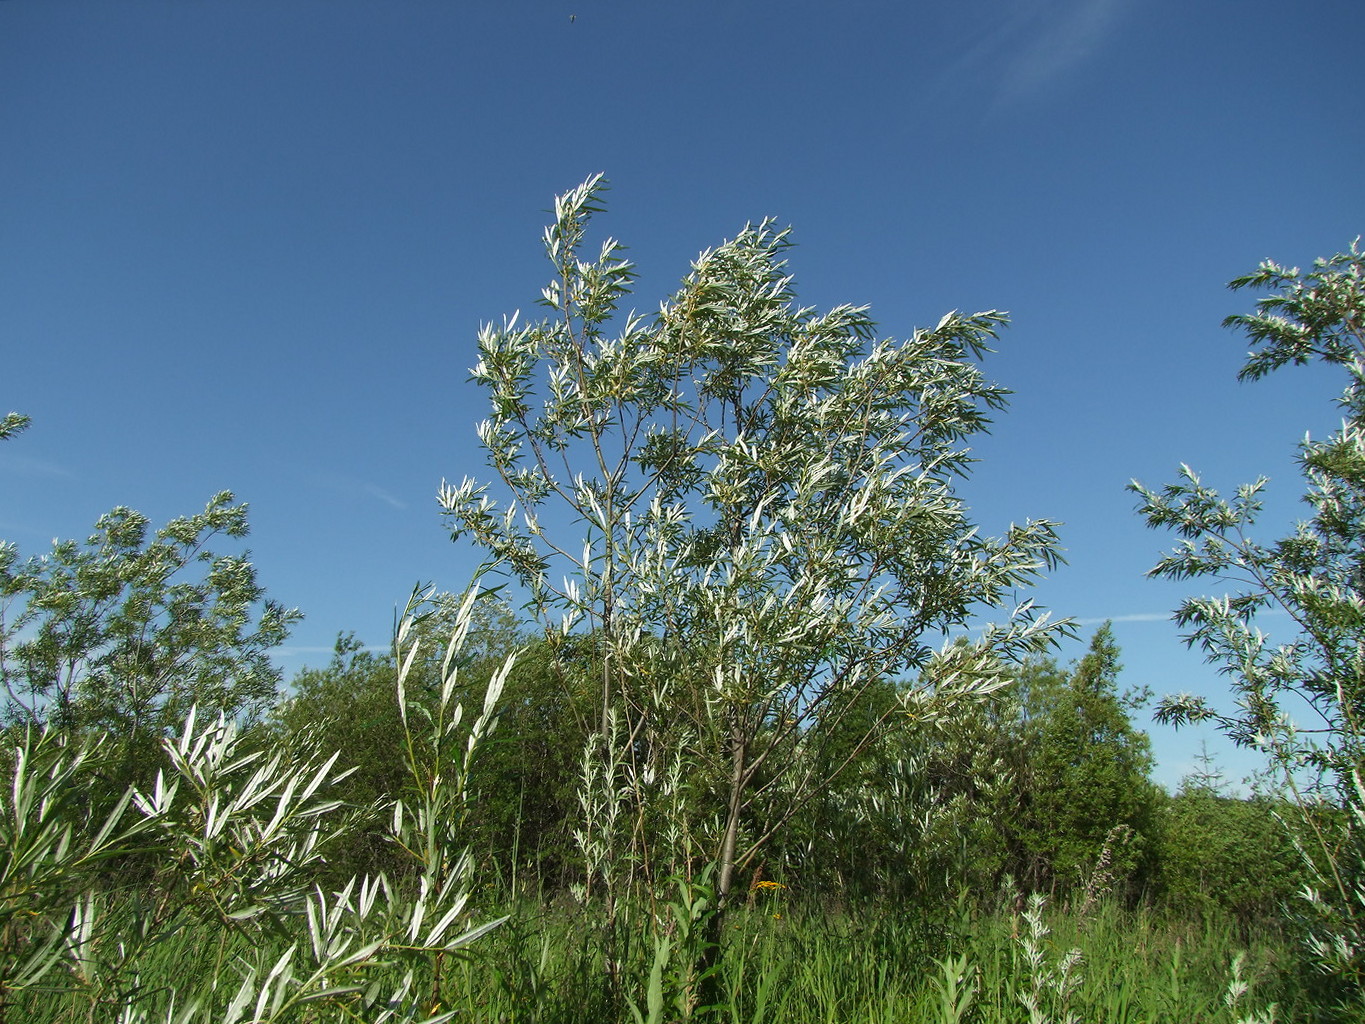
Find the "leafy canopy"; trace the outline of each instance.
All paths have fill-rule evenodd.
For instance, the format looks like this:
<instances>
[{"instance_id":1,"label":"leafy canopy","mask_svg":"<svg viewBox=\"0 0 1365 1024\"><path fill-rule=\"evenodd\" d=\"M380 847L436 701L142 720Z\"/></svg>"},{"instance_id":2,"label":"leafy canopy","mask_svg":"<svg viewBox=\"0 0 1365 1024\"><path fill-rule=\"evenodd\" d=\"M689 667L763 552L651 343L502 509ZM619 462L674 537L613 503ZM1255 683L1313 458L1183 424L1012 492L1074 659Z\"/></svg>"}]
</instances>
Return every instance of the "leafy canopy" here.
<instances>
[{"instance_id":1,"label":"leafy canopy","mask_svg":"<svg viewBox=\"0 0 1365 1024\"><path fill-rule=\"evenodd\" d=\"M49 554L21 559L15 544L0 543L0 665L5 687L5 716L12 720L109 729L126 736L159 736L178 725L193 705L206 715L249 716L260 712L275 698L280 672L269 662L268 651L283 641L299 614L265 598L248 555L216 555L208 546L215 537L240 539L248 532L247 508L224 491L212 498L200 514L176 518L152 533L147 516L120 506L101 517L86 544L58 540Z\"/></svg>"},{"instance_id":2,"label":"leafy canopy","mask_svg":"<svg viewBox=\"0 0 1365 1024\"><path fill-rule=\"evenodd\" d=\"M1004 685L999 659L1041 650L1054 632L1027 602L970 641L962 629L971 615L1012 605L1012 595L1059 559L1054 525L1043 520L1010 527L1000 539L981 536L954 489L971 466L970 440L1004 404L1007 391L985 380L977 363L1007 318L1001 312L953 313L902 340L878 339L866 308L842 304L823 312L799 305L784 260L790 236L765 220L697 258L679 290L651 315L622 311L636 272L612 238L586 257L588 222L603 209L604 180L598 175L558 199L543 241L555 275L541 295L546 318L520 325L518 315L482 329L473 377L488 393L491 413L478 430L502 497L472 478L442 488L440 498L455 538L470 537L489 552L494 566L525 587L530 607L553 636L595 636L599 674L598 731L632 736L626 788L639 792L683 756L721 807L718 843L722 896L733 864L753 854L828 777L807 752L807 739L856 702L847 697L895 673L922 672L933 682L906 697L917 711ZM837 774L865 745L856 741Z\"/></svg>"}]
</instances>

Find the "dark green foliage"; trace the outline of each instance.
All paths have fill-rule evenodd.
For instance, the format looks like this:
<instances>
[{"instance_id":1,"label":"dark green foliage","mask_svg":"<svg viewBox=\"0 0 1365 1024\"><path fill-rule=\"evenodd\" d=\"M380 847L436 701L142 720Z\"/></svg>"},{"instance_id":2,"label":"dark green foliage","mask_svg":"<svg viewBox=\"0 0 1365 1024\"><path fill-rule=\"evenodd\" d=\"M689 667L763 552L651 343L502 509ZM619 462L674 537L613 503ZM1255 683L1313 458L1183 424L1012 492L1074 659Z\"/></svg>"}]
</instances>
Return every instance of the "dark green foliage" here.
<instances>
[{"instance_id":1,"label":"dark green foliage","mask_svg":"<svg viewBox=\"0 0 1365 1024\"><path fill-rule=\"evenodd\" d=\"M1147 777L1152 763L1147 735L1133 727L1125 701L1118 692L1119 652L1107 623L1094 634L1087 654L1067 673L1049 659L1030 664L1021 680L1016 771L1021 802L1019 823L1014 832L1018 846L1018 878L1033 890L1068 889L1089 883L1098 869L1135 890L1141 885L1153 828L1152 813L1156 792Z\"/></svg>"},{"instance_id":2,"label":"dark green foliage","mask_svg":"<svg viewBox=\"0 0 1365 1024\"><path fill-rule=\"evenodd\" d=\"M843 899L890 898L919 903L950 903L966 889L989 906L1010 878L1027 891L1073 894L1084 903L1112 890L1133 901L1145 891L1153 866L1158 790L1147 780L1151 759L1147 735L1134 726L1129 715L1137 699L1118 693L1118 650L1108 625L1098 629L1085 656L1068 670L1050 659L1033 659L1017 669L1018 682L951 717L916 719L900 712L856 764L805 809L765 870L777 878L785 871ZM846 758L861 723L899 707L894 683L865 690L817 747L824 758Z\"/></svg>"},{"instance_id":3,"label":"dark green foliage","mask_svg":"<svg viewBox=\"0 0 1365 1024\"><path fill-rule=\"evenodd\" d=\"M497 730L484 742L468 783L472 799L467 825L470 847L500 871L531 870L535 876L553 879L563 869L570 845L565 829L575 802L576 773L585 735L582 703L543 641L522 652L507 679L497 709ZM406 860L386 838L379 816L390 801L407 797L411 777L398 751L403 728L394 695L398 665L391 651L366 650L350 635L339 637L332 661L324 668L305 669L292 680L293 695L275 710L269 727L279 737L309 742L326 753L341 752L340 767L356 769L334 789L335 795L373 820L331 853L328 879L338 885L356 873L397 870ZM526 641L506 607L485 601L477 607L461 663L458 688L468 704L477 703L495 669ZM435 598L419 626L419 658L409 673L408 693L419 704L436 701L448 627L458 603L446 596Z\"/></svg>"},{"instance_id":4,"label":"dark green foliage","mask_svg":"<svg viewBox=\"0 0 1365 1024\"><path fill-rule=\"evenodd\" d=\"M321 751L341 753L340 765L355 771L331 789L334 796L371 819L368 827L362 826L329 852L327 878L330 884L340 884L353 875L394 870L405 862L374 818L380 813L380 801L404 793L410 777L399 751L401 726L396 699L396 667L392 654L365 650L351 634L337 639L333 658L325 668L303 670L291 681L292 696L275 710L266 728L280 742L309 742Z\"/></svg>"},{"instance_id":5,"label":"dark green foliage","mask_svg":"<svg viewBox=\"0 0 1365 1024\"><path fill-rule=\"evenodd\" d=\"M1292 808L1264 798L1243 799L1225 795L1206 785L1185 785L1178 794L1163 801L1156 817L1158 826L1156 847L1157 891L1160 904L1181 915L1226 913L1247 933L1253 933L1284 917L1306 877L1285 825L1284 815L1293 813Z\"/></svg>"},{"instance_id":6,"label":"dark green foliage","mask_svg":"<svg viewBox=\"0 0 1365 1024\"><path fill-rule=\"evenodd\" d=\"M593 704L582 683L542 640L523 651L508 678L498 709L498 728L485 744L474 767L470 785L476 799L472 842L501 870L519 871L558 890L579 875L571 832L576 816L579 761L588 735L586 719Z\"/></svg>"},{"instance_id":7,"label":"dark green foliage","mask_svg":"<svg viewBox=\"0 0 1365 1024\"><path fill-rule=\"evenodd\" d=\"M964 713L944 718L914 719L900 712L891 719L892 726L835 785L827 788L799 820L791 841L780 848L793 877L853 903L872 897L925 907L952 903L964 889L993 896L1005 872L1007 831L1015 817L1017 789L1006 759L1017 740L1017 703L1008 691L996 691ZM896 707L897 687L889 683L869 690L859 714L870 717ZM834 741L830 751L836 754L844 748Z\"/></svg>"}]
</instances>

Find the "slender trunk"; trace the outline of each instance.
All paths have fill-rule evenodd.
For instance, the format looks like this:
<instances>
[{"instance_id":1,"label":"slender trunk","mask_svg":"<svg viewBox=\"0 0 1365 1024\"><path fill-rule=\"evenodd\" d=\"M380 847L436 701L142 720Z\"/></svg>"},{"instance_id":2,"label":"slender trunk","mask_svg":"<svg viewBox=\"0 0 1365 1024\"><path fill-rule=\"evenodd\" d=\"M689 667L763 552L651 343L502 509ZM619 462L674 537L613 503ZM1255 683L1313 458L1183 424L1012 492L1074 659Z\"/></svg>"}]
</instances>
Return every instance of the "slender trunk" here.
<instances>
[{"instance_id":1,"label":"slender trunk","mask_svg":"<svg viewBox=\"0 0 1365 1024\"><path fill-rule=\"evenodd\" d=\"M738 723L731 723L729 745L732 764L732 773L725 829L718 857L717 904L718 910L725 906L732 886L745 783L747 744L743 732Z\"/></svg>"},{"instance_id":2,"label":"slender trunk","mask_svg":"<svg viewBox=\"0 0 1365 1024\"><path fill-rule=\"evenodd\" d=\"M725 827L717 857L718 872L713 909L704 927L704 937L697 960L697 976L700 980L698 1002L702 1008L716 1007L721 1001L719 970L722 942L725 936L724 924L732 888L747 771L747 743L739 721L731 721L728 745L732 763L732 771Z\"/></svg>"}]
</instances>

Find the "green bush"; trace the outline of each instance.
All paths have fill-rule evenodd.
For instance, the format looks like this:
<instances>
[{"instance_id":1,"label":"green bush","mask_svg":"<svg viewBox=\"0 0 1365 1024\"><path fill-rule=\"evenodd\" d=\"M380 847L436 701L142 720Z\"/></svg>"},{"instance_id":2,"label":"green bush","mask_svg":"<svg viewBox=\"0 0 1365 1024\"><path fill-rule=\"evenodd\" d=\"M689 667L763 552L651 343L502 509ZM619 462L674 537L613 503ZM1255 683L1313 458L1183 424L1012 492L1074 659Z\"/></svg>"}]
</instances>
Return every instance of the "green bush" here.
<instances>
[{"instance_id":1,"label":"green bush","mask_svg":"<svg viewBox=\"0 0 1365 1024\"><path fill-rule=\"evenodd\" d=\"M1157 817L1157 891L1162 905L1177 913L1191 915L1219 911L1230 915L1247 934L1280 921L1306 876L1280 815L1287 809L1263 798L1244 799L1221 795L1205 787L1187 787L1162 802Z\"/></svg>"}]
</instances>

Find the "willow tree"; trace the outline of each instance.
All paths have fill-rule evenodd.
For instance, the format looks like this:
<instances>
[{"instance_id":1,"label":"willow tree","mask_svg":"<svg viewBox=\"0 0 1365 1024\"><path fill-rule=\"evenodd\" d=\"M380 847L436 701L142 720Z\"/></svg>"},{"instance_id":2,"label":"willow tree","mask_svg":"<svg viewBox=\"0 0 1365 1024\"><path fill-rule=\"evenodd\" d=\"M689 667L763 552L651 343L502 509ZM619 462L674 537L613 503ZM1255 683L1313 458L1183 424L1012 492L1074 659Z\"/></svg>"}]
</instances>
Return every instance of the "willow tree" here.
<instances>
[{"instance_id":1,"label":"willow tree","mask_svg":"<svg viewBox=\"0 0 1365 1024\"><path fill-rule=\"evenodd\" d=\"M1264 540L1259 521L1266 478L1239 487L1234 495L1225 497L1185 466L1180 481L1155 490L1133 483L1147 525L1174 531L1182 540L1148 574L1158 578L1211 581L1229 592L1187 599L1174 614L1190 646L1199 648L1229 679L1236 707L1226 711L1193 694L1168 696L1158 708L1158 718L1172 723L1212 722L1238 745L1262 751L1302 819L1302 829L1291 834L1310 879L1302 893L1307 900L1310 951L1318 967L1348 983L1355 1008L1365 1003L1365 255L1356 239L1347 251L1316 261L1307 271L1266 260L1252 273L1231 281L1230 288L1267 290L1251 313L1228 316L1223 325L1243 331L1251 343L1238 379L1254 381L1286 366L1319 363L1342 367L1341 427L1324 439L1304 438L1297 453L1309 515L1279 540Z\"/></svg>"},{"instance_id":2,"label":"willow tree","mask_svg":"<svg viewBox=\"0 0 1365 1024\"><path fill-rule=\"evenodd\" d=\"M679 863L678 843L652 850L651 800L674 800L698 830L676 840L701 843L722 905L742 870L803 804L906 715L940 714L1005 684L1009 662L1044 648L1056 634L1044 615L1010 597L1059 559L1054 523L1013 524L997 539L979 534L955 489L970 469L969 443L1009 393L985 379L977 363L1008 318L998 311L949 315L903 340L879 340L866 308L841 305L823 312L797 305L784 260L790 234L764 220L697 258L679 290L650 315L622 310L636 273L613 239L585 257L590 218L603 210L604 181L599 175L558 198L543 240L555 277L541 294L547 317L521 325L517 315L481 330L474 380L488 392L492 413L477 429L498 489L467 478L439 495L454 537L473 537L522 588L550 635L591 654L599 764L585 771L630 805L616 820L629 843L644 876ZM895 704L858 725L858 740L848 743L848 718L866 689L888 679L908 680ZM838 759L818 756L822 742L837 732L847 752Z\"/></svg>"}]
</instances>

